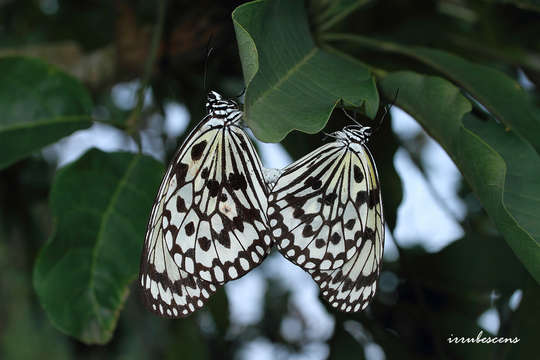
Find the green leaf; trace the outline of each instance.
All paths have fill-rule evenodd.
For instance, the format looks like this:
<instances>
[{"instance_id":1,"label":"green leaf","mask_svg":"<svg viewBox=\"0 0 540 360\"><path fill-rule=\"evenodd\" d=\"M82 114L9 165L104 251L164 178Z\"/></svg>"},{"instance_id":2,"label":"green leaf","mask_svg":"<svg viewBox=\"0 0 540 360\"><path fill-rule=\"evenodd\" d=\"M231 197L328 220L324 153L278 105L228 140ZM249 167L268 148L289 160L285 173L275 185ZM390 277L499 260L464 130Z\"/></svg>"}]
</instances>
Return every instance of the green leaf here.
<instances>
[{"instance_id":1,"label":"green leaf","mask_svg":"<svg viewBox=\"0 0 540 360\"><path fill-rule=\"evenodd\" d=\"M516 255L536 280L540 281L540 158L532 147L512 131L506 131L504 127L493 121L481 121L470 113L472 106L456 87L442 78L421 75L411 72L395 72L384 77L380 83L380 89L386 96L391 97L399 87L399 95L395 104L408 112L440 143L456 164L480 200L489 215Z\"/></svg>"},{"instance_id":2,"label":"green leaf","mask_svg":"<svg viewBox=\"0 0 540 360\"><path fill-rule=\"evenodd\" d=\"M253 1L238 7L233 13L233 17L246 85L245 110L246 121L256 137L266 142L278 142L294 129L309 133L317 133L325 126L334 107L342 100L346 106L362 108L366 115L373 118L377 112L379 100L373 77L365 66L354 59L335 52L322 50L316 46L311 36L304 7L304 2L299 0L285 1Z\"/></svg>"},{"instance_id":3,"label":"green leaf","mask_svg":"<svg viewBox=\"0 0 540 360\"><path fill-rule=\"evenodd\" d=\"M336 34L325 37L329 39L346 39L380 50L404 55L428 65L462 88L484 107L501 122L532 144L540 155L540 116L536 115L537 110L531 102L527 93L517 82L505 74L487 66L475 64L460 57L440 50L418 47L409 47L353 35L343 35Z\"/></svg>"},{"instance_id":4,"label":"green leaf","mask_svg":"<svg viewBox=\"0 0 540 360\"><path fill-rule=\"evenodd\" d=\"M424 285L445 293L451 293L457 296L474 298L484 294L487 303L491 292L495 289L499 294L510 295L518 288L522 287L530 277L524 267L505 242L498 236L489 236L469 231L465 237L451 244L434 254L426 254L416 257L414 265L420 282ZM493 271L493 264L504 264L504 271ZM487 250L489 248L489 256L478 256ZM428 272L421 272L426 268L432 269ZM469 311L472 309L463 309Z\"/></svg>"},{"instance_id":5,"label":"green leaf","mask_svg":"<svg viewBox=\"0 0 540 360\"><path fill-rule=\"evenodd\" d=\"M90 97L85 88L77 80L55 68L36 59L17 57L9 57L0 59L0 128L0 169L6 167L14 162L27 156L33 152L66 136L77 130L87 128L92 124L91 118L92 102Z\"/></svg>"},{"instance_id":6,"label":"green leaf","mask_svg":"<svg viewBox=\"0 0 540 360\"><path fill-rule=\"evenodd\" d=\"M343 19L357 8L371 1L372 0L334 0L330 1L324 0L317 0L313 2L317 8L316 22L321 25L318 28L319 31L325 31Z\"/></svg>"},{"instance_id":7,"label":"green leaf","mask_svg":"<svg viewBox=\"0 0 540 360\"><path fill-rule=\"evenodd\" d=\"M62 331L86 343L106 343L111 337L121 309L128 294L128 285L137 277L141 251L148 217L163 170L162 164L147 156L125 153L106 153L93 149L86 153L82 158L58 171L51 192L51 207L56 223L54 232L40 253L34 268L34 285L41 303L54 325Z\"/></svg>"}]
</instances>

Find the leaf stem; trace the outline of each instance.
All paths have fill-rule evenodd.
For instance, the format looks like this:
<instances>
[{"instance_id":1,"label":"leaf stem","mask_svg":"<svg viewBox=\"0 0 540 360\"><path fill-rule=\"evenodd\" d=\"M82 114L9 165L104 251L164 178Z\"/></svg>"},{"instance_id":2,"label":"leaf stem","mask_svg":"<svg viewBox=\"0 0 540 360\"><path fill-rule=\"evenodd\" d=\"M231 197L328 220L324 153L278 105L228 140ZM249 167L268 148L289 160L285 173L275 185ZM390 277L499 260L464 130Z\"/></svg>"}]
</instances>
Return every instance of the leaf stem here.
<instances>
[{"instance_id":1,"label":"leaf stem","mask_svg":"<svg viewBox=\"0 0 540 360\"><path fill-rule=\"evenodd\" d=\"M343 41L352 42L362 46L366 46L367 47L385 51L397 51L401 50L399 47L392 43L379 40L375 40L372 38L360 35L355 34L339 33L324 33L320 35L320 39L324 41Z\"/></svg>"},{"instance_id":2,"label":"leaf stem","mask_svg":"<svg viewBox=\"0 0 540 360\"><path fill-rule=\"evenodd\" d=\"M129 116L126 122L126 130L129 135L133 137L138 146L140 152L141 148L140 138L136 134L138 129L145 98L145 91L149 84L159 48L160 42L162 36L164 24L167 0L159 0L158 17L156 25L155 25L150 47L149 55L145 63L144 71L139 88L137 91L137 102L135 107Z\"/></svg>"},{"instance_id":3,"label":"leaf stem","mask_svg":"<svg viewBox=\"0 0 540 360\"><path fill-rule=\"evenodd\" d=\"M355 57L352 56L338 49L327 44L321 44L321 48L329 52L332 52L344 57L351 58L355 60L356 61L361 62L363 66L367 67L370 71L372 73L378 78L382 78L386 76L388 72L386 70L372 66L372 65L362 62Z\"/></svg>"},{"instance_id":4,"label":"leaf stem","mask_svg":"<svg viewBox=\"0 0 540 360\"><path fill-rule=\"evenodd\" d=\"M334 8L338 5L331 4L335 6L329 6L325 12L319 17L321 23L318 30L321 32L323 32L329 29L356 9L362 6L371 1L372 0L363 0L361 1L357 1L351 5L343 9L339 12L333 15L332 14Z\"/></svg>"}]
</instances>

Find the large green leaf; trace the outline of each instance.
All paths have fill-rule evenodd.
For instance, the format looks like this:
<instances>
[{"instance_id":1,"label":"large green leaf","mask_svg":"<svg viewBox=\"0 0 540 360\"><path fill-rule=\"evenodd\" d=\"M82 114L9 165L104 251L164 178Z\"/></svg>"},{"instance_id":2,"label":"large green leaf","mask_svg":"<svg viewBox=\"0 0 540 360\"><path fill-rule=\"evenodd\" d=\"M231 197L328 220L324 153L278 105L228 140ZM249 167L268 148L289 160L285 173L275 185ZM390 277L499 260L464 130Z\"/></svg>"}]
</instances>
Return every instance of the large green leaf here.
<instances>
[{"instance_id":1,"label":"large green leaf","mask_svg":"<svg viewBox=\"0 0 540 360\"><path fill-rule=\"evenodd\" d=\"M55 231L40 253L34 268L34 285L41 303L54 325L64 332L86 343L106 343L111 337L121 308L128 294L128 286L137 275L147 219L163 169L162 164L147 156L125 153L106 153L93 149L77 161L58 171L51 192L51 206L55 221Z\"/></svg>"},{"instance_id":2,"label":"large green leaf","mask_svg":"<svg viewBox=\"0 0 540 360\"><path fill-rule=\"evenodd\" d=\"M481 121L470 113L472 107L470 102L461 94L459 89L442 78L421 75L411 72L396 72L388 75L381 80L380 89L386 96L391 97L399 87L399 96L396 101L397 105L412 115L444 148L456 164L474 191L513 251L536 280L540 282L540 158L533 147L511 130L507 131L503 126L493 121Z\"/></svg>"},{"instance_id":3,"label":"large green leaf","mask_svg":"<svg viewBox=\"0 0 540 360\"><path fill-rule=\"evenodd\" d=\"M0 169L5 167L16 161L29 155L33 152L77 130L86 128L91 125L91 118L92 102L85 88L75 79L51 66L36 59L17 57L0 58L0 126Z\"/></svg>"},{"instance_id":4,"label":"large green leaf","mask_svg":"<svg viewBox=\"0 0 540 360\"><path fill-rule=\"evenodd\" d=\"M475 64L460 57L440 50L418 47L409 47L354 35L330 35L326 39L341 39L353 41L378 50L391 52L410 57L431 67L462 88L487 109L494 116L501 122L531 143L540 155L540 116L537 115L538 111L531 102L528 95L518 83L503 73L487 66Z\"/></svg>"},{"instance_id":5,"label":"large green leaf","mask_svg":"<svg viewBox=\"0 0 540 360\"><path fill-rule=\"evenodd\" d=\"M377 112L379 101L373 77L364 65L354 59L328 51L321 50L311 38L303 1L299 0L286 1L276 0L274 1L257 1L242 5L233 12L233 17L246 85L245 111L247 123L259 139L268 142L278 142L294 129L309 133L317 133L325 126L333 109L341 99L346 106L362 107L367 116L373 118Z\"/></svg>"}]
</instances>

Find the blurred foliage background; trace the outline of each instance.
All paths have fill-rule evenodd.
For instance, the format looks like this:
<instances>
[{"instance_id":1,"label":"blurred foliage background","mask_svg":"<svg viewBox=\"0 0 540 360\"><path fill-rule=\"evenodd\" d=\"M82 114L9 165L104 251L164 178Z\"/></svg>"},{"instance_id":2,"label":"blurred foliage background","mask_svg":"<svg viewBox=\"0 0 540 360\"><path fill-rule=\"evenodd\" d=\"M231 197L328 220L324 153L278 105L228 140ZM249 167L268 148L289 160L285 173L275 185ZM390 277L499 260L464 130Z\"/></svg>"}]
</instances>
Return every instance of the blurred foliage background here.
<instances>
[{"instance_id":1,"label":"blurred foliage background","mask_svg":"<svg viewBox=\"0 0 540 360\"><path fill-rule=\"evenodd\" d=\"M334 324L327 335L313 335L313 328L319 327L291 296L291 289L270 274L260 276L266 283L260 318L246 325L230 316L228 296L222 287L203 310L186 319L170 321L155 317L142 307L134 284L129 281L130 295L117 308L118 323L98 346L58 325L43 308L32 283L35 262L47 239L55 235L55 215L50 204L52 186L62 157L54 148L28 150L32 155L10 161L0 171L0 359L110 359L182 358L205 359L252 359L263 343L269 358L396 359L521 359L536 358L540 296L539 285L509 245L466 181L462 182L458 195L467 206L465 215L458 220L466 235L438 252L429 252L423 246L403 247L390 235L386 241L395 242L399 256L384 261L378 293L367 311L352 315L335 312L322 303ZM242 1L83 1L49 0L16 1L0 0L0 58L18 56L35 57L75 77L91 96L91 120L125 135L126 149L130 149L128 135L144 146L158 147L167 161L192 127L203 117L206 88L218 89L232 98L244 89L241 64L231 14ZM350 16L331 16L332 1L315 0L305 3L310 27L317 44L323 43L325 25L336 31L402 44L438 48L492 68L521 83L528 77L527 95L533 104L538 104L540 76L540 3L532 0L338 1ZM393 134L390 116L370 144L381 175L386 218L391 234L396 224L397 209L403 198L402 182L395 169L394 158L398 149L405 150L427 179L424 158L428 136L425 132L406 140ZM363 61L381 82L386 72L408 69L426 75L437 75L436 71L403 54L390 54L373 46L357 47L347 43L335 46ZM289 134L281 143L294 160L321 145L325 134L307 134L296 131ZM191 120L186 130L172 138L165 128L166 106L171 102L184 104ZM519 344L449 344L446 339L452 335L475 337L481 329L486 336L519 337ZM130 106L121 107L112 100L115 86L127 84L138 89ZM496 312L500 323L496 334L480 327L477 319L488 310ZM14 114L8 100L18 84L0 87L0 109L5 116ZM348 121L340 111L335 111L324 131L328 133L342 128ZM472 113L487 122L491 117L476 102ZM381 92L381 104L391 103L393 91ZM213 51L207 59L207 48L210 37ZM426 180L436 196L437 184ZM78 96L82 110L89 105ZM36 81L33 73L28 73L28 82ZM155 170L148 178L160 179ZM204 61L208 60L205 86ZM540 207L528 209L538 215ZM143 233L135 242L143 243ZM28 86L21 96L32 91ZM6 61L1 70L7 73ZM269 270L263 265L259 273Z\"/></svg>"}]
</instances>

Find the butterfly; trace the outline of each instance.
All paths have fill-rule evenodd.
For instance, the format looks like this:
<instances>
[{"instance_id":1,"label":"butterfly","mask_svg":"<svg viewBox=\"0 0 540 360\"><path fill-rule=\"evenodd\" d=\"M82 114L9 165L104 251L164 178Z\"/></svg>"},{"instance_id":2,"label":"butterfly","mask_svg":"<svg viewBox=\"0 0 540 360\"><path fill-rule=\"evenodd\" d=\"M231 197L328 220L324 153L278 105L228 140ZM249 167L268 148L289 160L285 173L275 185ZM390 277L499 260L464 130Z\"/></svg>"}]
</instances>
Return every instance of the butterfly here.
<instances>
[{"instance_id":1,"label":"butterfly","mask_svg":"<svg viewBox=\"0 0 540 360\"><path fill-rule=\"evenodd\" d=\"M278 250L288 259L308 272L319 285L323 297L333 307L346 312L354 312L364 309L375 294L384 246L384 220L381 194L377 171L373 158L366 144L374 129L356 123L330 135L335 141L322 146L285 168L276 181L269 196L268 215L269 225Z\"/></svg>"},{"instance_id":2,"label":"butterfly","mask_svg":"<svg viewBox=\"0 0 540 360\"><path fill-rule=\"evenodd\" d=\"M270 250L272 242L266 219L268 189L263 176L261 162L253 146L241 125L243 114L236 102L224 99L217 92L211 91L208 96L206 106L208 113L190 134L177 151L166 171L150 214L141 261L139 281L147 307L159 315L172 318L185 317L203 306L205 302L216 290L218 286L240 277L261 263Z\"/></svg>"}]
</instances>

